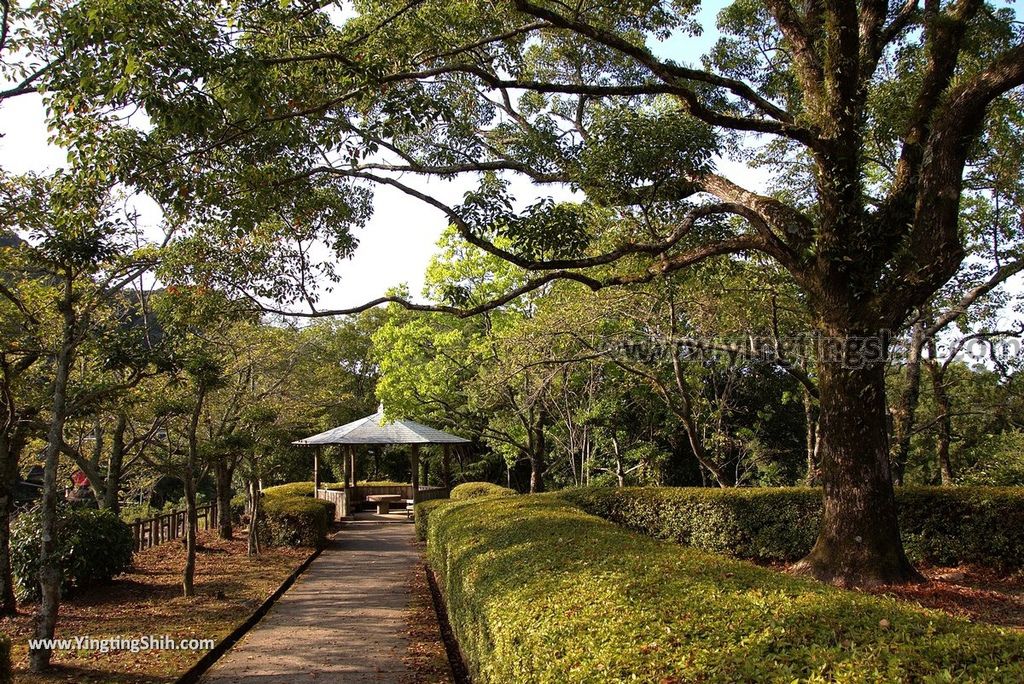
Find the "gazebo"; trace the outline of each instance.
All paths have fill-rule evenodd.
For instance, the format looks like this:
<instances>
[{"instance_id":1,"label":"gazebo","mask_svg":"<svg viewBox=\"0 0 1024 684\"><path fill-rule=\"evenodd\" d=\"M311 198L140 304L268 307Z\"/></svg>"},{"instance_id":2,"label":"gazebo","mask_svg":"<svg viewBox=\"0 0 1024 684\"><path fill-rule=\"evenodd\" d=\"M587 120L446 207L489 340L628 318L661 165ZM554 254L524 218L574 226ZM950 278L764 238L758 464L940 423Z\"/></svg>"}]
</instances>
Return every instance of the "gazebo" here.
<instances>
[{"instance_id":1,"label":"gazebo","mask_svg":"<svg viewBox=\"0 0 1024 684\"><path fill-rule=\"evenodd\" d=\"M315 447L313 477L316 497L334 501L338 518L351 515L355 504L368 496L400 494L414 501L446 497L451 484L450 453L452 445L470 443L467 439L409 420L397 420L385 424L382 406L376 413L295 442L299 446ZM358 487L356 483L356 447L362 445L397 445L410 444L411 486L398 488L386 486ZM319 466L322 447L338 445L342 448L343 490L329 490L321 488ZM439 444L443 446L441 479L444 487L420 487L419 478L421 445Z\"/></svg>"}]
</instances>

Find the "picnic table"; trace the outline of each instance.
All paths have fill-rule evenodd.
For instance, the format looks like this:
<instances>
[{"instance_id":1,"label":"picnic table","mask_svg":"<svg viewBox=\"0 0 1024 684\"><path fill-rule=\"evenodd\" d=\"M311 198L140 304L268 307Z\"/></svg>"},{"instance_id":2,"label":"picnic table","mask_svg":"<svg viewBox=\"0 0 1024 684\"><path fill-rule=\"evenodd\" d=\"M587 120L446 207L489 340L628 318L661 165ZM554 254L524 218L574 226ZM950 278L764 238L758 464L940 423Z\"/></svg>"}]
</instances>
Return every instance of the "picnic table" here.
<instances>
[{"instance_id":1,"label":"picnic table","mask_svg":"<svg viewBox=\"0 0 1024 684\"><path fill-rule=\"evenodd\" d=\"M390 503L401 500L402 496L398 494L379 494L377 495L370 495L366 497L366 500L372 503L376 504L378 514L388 514L390 511Z\"/></svg>"}]
</instances>

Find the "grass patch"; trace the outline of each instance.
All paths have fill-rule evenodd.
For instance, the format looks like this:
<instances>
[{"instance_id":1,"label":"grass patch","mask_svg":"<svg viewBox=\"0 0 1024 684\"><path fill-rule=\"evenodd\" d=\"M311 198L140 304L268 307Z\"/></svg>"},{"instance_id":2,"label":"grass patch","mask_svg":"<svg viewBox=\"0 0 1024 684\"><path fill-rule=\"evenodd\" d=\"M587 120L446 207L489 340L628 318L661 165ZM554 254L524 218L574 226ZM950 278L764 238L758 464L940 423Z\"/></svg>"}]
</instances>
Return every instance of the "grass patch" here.
<instances>
[{"instance_id":1,"label":"grass patch","mask_svg":"<svg viewBox=\"0 0 1024 684\"><path fill-rule=\"evenodd\" d=\"M552 495L478 499L434 508L429 516L428 557L445 593L452 625L476 682L719 681L775 682L1024 681L1024 635L995 627L976 625L886 598L845 591L702 551L638 535L590 515Z\"/></svg>"}]
</instances>

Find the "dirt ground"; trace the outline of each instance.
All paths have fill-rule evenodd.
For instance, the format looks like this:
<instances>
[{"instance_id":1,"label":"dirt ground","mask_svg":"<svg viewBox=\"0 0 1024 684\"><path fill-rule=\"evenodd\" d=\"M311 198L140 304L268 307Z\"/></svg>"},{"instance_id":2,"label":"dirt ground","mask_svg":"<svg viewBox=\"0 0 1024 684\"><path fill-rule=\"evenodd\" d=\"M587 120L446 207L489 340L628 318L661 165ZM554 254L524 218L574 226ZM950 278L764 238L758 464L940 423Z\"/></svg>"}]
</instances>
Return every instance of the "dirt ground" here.
<instances>
[{"instance_id":1,"label":"dirt ground","mask_svg":"<svg viewBox=\"0 0 1024 684\"><path fill-rule=\"evenodd\" d=\"M62 602L56 637L134 638L148 635L220 640L255 610L310 553L309 549L272 548L256 559L247 557L245 540L220 541L213 531L200 533L195 598L182 598L180 584L185 550L180 543L170 542L136 554L132 571L121 576L109 585L86 590ZM0 619L0 631L12 637L16 682L26 684L44 682L110 682L119 684L131 682L172 682L202 656L205 651L152 650L133 653L129 650L102 652L91 650L54 652L53 670L45 675L27 674L27 639L31 636L34 605L23 605L19 617Z\"/></svg>"}]
</instances>

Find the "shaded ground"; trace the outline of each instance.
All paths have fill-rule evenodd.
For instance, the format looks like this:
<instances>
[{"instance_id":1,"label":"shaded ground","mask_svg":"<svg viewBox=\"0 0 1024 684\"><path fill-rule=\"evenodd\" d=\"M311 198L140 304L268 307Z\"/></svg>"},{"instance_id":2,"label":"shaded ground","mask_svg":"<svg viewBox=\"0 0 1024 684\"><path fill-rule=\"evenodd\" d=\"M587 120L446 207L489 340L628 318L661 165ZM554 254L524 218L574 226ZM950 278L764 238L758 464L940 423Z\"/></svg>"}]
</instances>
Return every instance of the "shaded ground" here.
<instances>
[{"instance_id":1,"label":"shaded ground","mask_svg":"<svg viewBox=\"0 0 1024 684\"><path fill-rule=\"evenodd\" d=\"M958 568L926 568L921 570L929 581L923 584L896 585L878 589L871 593L888 595L893 597L974 621L1006 626L1024 630L1024 574L1005 576L985 568L962 567Z\"/></svg>"},{"instance_id":2,"label":"shaded ground","mask_svg":"<svg viewBox=\"0 0 1024 684\"><path fill-rule=\"evenodd\" d=\"M413 540L413 525L406 523L364 521L346 524L327 547L257 626L217 662L202 681L206 684L230 684L253 682L260 684L289 684L307 681L338 682L449 682L447 664L423 576L421 555Z\"/></svg>"},{"instance_id":3,"label":"shaded ground","mask_svg":"<svg viewBox=\"0 0 1024 684\"><path fill-rule=\"evenodd\" d=\"M197 595L194 599L182 599L180 585L185 550L180 543L170 542L135 555L133 570L106 586L87 590L62 603L56 637L135 638L150 635L219 640L247 617L311 552L307 549L273 548L254 560L246 556L245 540L224 541L216 538L215 532L201 532L196 581ZM0 619L0 632L10 634L14 643L15 681L21 683L52 682L172 682L198 659L204 651L107 651L55 651L53 662L57 667L45 676L27 674L27 640L31 634L33 606L23 606L21 616Z\"/></svg>"}]
</instances>

